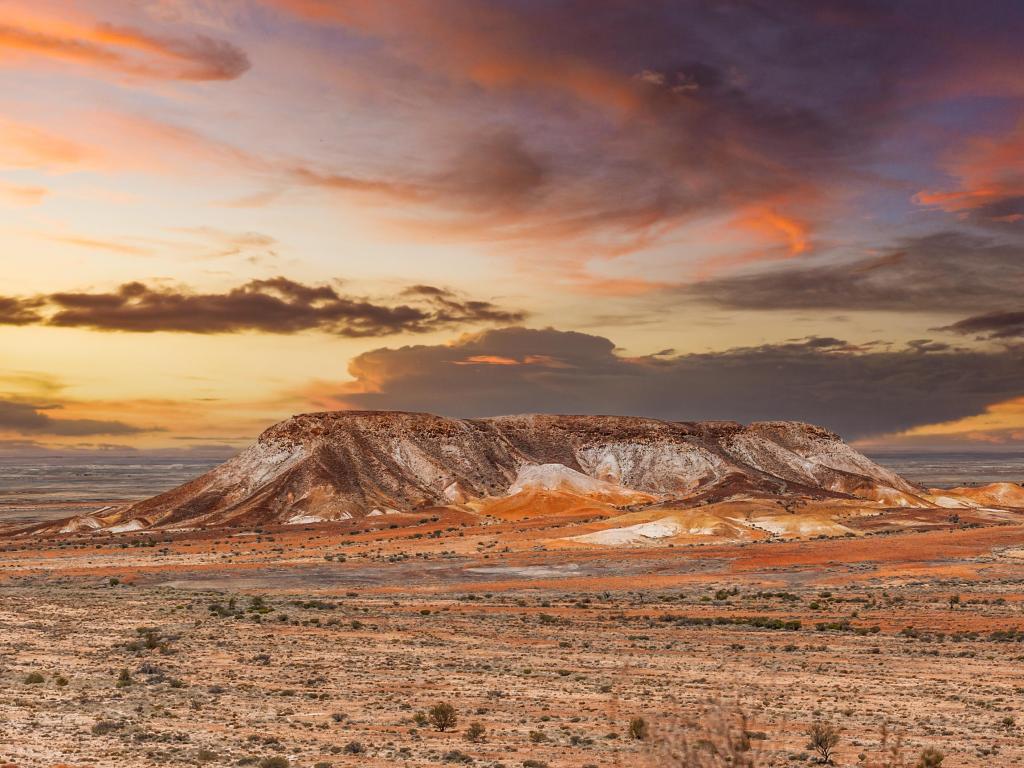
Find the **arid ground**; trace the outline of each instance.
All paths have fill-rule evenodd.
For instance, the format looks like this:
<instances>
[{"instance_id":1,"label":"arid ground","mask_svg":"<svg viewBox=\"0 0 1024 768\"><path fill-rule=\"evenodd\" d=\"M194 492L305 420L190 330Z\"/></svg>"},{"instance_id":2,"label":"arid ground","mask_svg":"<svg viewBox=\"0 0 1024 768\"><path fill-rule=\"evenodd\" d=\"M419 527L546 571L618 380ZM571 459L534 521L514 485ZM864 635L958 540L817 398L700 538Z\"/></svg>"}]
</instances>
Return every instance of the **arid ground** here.
<instances>
[{"instance_id":1,"label":"arid ground","mask_svg":"<svg viewBox=\"0 0 1024 768\"><path fill-rule=\"evenodd\" d=\"M759 765L812 765L806 730L813 721L840 727L836 765L884 765L883 732L888 750L898 742L908 766L929 746L945 753L944 766L1024 765L1024 719L1019 712L1024 682L1024 523L1002 521L984 526L952 518L931 529L807 540L625 549L548 547L545 521L482 524L445 512L398 524L384 519L247 531L102 535L7 542L0 550L0 760L18 766L285 765L304 767L349 765L618 766L679 764L657 755L666 735L705 745L701 729L720 715L742 731ZM439 702L454 706L458 723L442 733L424 715ZM476 740L466 733L474 722L483 728ZM629 733L636 717L647 726Z\"/></svg>"}]
</instances>

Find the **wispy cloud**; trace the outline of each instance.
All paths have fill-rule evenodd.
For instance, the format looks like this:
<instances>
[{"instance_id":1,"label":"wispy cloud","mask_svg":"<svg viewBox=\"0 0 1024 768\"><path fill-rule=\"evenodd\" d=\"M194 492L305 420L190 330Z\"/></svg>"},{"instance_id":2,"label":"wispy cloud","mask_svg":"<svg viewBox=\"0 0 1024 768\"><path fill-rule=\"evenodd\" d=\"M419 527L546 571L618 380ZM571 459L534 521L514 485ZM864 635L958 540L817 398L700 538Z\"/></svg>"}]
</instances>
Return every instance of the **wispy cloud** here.
<instances>
[{"instance_id":1,"label":"wispy cloud","mask_svg":"<svg viewBox=\"0 0 1024 768\"><path fill-rule=\"evenodd\" d=\"M202 34L173 34L155 33L135 27L95 19L91 24L35 14L23 6L14 10L0 26L0 65L15 63L27 58L111 70L120 74L148 78L197 81L230 80L240 76L249 69L250 63L244 51L232 43Z\"/></svg>"}]
</instances>

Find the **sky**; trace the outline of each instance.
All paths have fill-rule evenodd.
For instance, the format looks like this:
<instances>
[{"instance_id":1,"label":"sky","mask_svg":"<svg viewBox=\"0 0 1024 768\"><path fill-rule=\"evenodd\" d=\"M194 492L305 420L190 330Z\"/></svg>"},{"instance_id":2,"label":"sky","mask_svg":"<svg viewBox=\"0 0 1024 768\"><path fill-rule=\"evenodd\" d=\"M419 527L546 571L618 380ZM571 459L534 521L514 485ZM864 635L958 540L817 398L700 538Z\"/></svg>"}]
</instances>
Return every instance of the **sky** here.
<instances>
[{"instance_id":1,"label":"sky","mask_svg":"<svg viewBox=\"0 0 1024 768\"><path fill-rule=\"evenodd\" d=\"M389 0L0 0L0 453L131 451L216 455L235 450L271 424L294 413L341 408L423 410L462 418L525 412L615 413L671 419L797 419L822 425L871 450L1005 450L1024 449L1024 5L1016 0L859 0Z\"/></svg>"}]
</instances>

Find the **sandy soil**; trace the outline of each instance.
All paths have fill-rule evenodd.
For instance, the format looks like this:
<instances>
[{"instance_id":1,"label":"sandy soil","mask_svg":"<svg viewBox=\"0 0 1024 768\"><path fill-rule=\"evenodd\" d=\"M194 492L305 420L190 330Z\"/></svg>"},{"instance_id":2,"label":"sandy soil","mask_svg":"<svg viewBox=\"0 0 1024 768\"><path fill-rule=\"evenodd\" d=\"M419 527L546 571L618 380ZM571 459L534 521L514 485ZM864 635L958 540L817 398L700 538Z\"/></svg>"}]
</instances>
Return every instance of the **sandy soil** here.
<instances>
[{"instance_id":1,"label":"sandy soil","mask_svg":"<svg viewBox=\"0 0 1024 768\"><path fill-rule=\"evenodd\" d=\"M836 765L866 765L880 756L882 727L900 734L910 764L926 745L943 750L947 766L1024 765L1024 736L1017 722L1024 685L1024 646L1015 628L1024 628L1024 525L1007 515L982 524L937 518L932 528L840 538L621 549L549 546L566 520L481 521L447 512L418 517L245 531L159 533L12 542L0 547L0 757L16 766L254 765L277 755L300 767L356 765L611 766L668 764L651 755L663 731L687 730L710 700L745 714L760 765L812 765L804 730L820 719L842 727ZM442 733L421 718L437 702L450 702L459 714L456 728ZM629 737L629 721L642 716L653 732L641 741ZM485 729L482 741L470 741L465 730L475 721Z\"/></svg>"}]
</instances>

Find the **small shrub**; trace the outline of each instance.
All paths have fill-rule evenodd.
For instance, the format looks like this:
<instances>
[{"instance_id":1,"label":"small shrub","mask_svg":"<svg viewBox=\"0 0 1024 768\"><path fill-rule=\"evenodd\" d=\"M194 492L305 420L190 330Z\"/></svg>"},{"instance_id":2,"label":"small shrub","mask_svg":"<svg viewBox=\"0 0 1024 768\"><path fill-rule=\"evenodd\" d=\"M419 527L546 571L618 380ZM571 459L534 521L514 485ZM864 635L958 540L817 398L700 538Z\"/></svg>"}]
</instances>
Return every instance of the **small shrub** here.
<instances>
[{"instance_id":1,"label":"small shrub","mask_svg":"<svg viewBox=\"0 0 1024 768\"><path fill-rule=\"evenodd\" d=\"M289 768L290 764L287 758L280 756L270 756L259 761L258 768Z\"/></svg>"},{"instance_id":2,"label":"small shrub","mask_svg":"<svg viewBox=\"0 0 1024 768\"><path fill-rule=\"evenodd\" d=\"M838 728L829 723L819 721L812 724L806 732L809 738L807 748L812 749L818 753L824 763L831 763L832 752L840 740Z\"/></svg>"},{"instance_id":3,"label":"small shrub","mask_svg":"<svg viewBox=\"0 0 1024 768\"><path fill-rule=\"evenodd\" d=\"M361 754L365 753L366 749L363 743L358 741L350 741L345 746L343 750L344 754Z\"/></svg>"},{"instance_id":4,"label":"small shrub","mask_svg":"<svg viewBox=\"0 0 1024 768\"><path fill-rule=\"evenodd\" d=\"M628 724L628 732L630 737L635 740L643 740L647 738L649 731L648 725L645 719L641 717L633 717Z\"/></svg>"},{"instance_id":5,"label":"small shrub","mask_svg":"<svg viewBox=\"0 0 1024 768\"><path fill-rule=\"evenodd\" d=\"M44 682L44 676L40 673L36 672L32 672L27 675L23 681L27 684L40 684Z\"/></svg>"},{"instance_id":6,"label":"small shrub","mask_svg":"<svg viewBox=\"0 0 1024 768\"><path fill-rule=\"evenodd\" d=\"M922 751L916 764L915 768L940 768L944 759L944 754L939 750L933 747L927 747Z\"/></svg>"},{"instance_id":7,"label":"small shrub","mask_svg":"<svg viewBox=\"0 0 1024 768\"><path fill-rule=\"evenodd\" d=\"M128 687L133 684L133 680L129 671L127 668L123 668L119 674L116 683L116 687L121 688Z\"/></svg>"},{"instance_id":8,"label":"small shrub","mask_svg":"<svg viewBox=\"0 0 1024 768\"><path fill-rule=\"evenodd\" d=\"M430 721L437 730L443 732L455 727L457 723L457 713L454 707L450 703L444 702L433 705L428 712L428 716Z\"/></svg>"},{"instance_id":9,"label":"small shrub","mask_svg":"<svg viewBox=\"0 0 1024 768\"><path fill-rule=\"evenodd\" d=\"M92 735L99 736L118 730L122 727L122 724L116 721L110 720L99 720L92 726L91 731Z\"/></svg>"},{"instance_id":10,"label":"small shrub","mask_svg":"<svg viewBox=\"0 0 1024 768\"><path fill-rule=\"evenodd\" d=\"M472 722L467 729L466 734L467 740L474 743L482 741L485 735L486 728L479 722Z\"/></svg>"}]
</instances>

